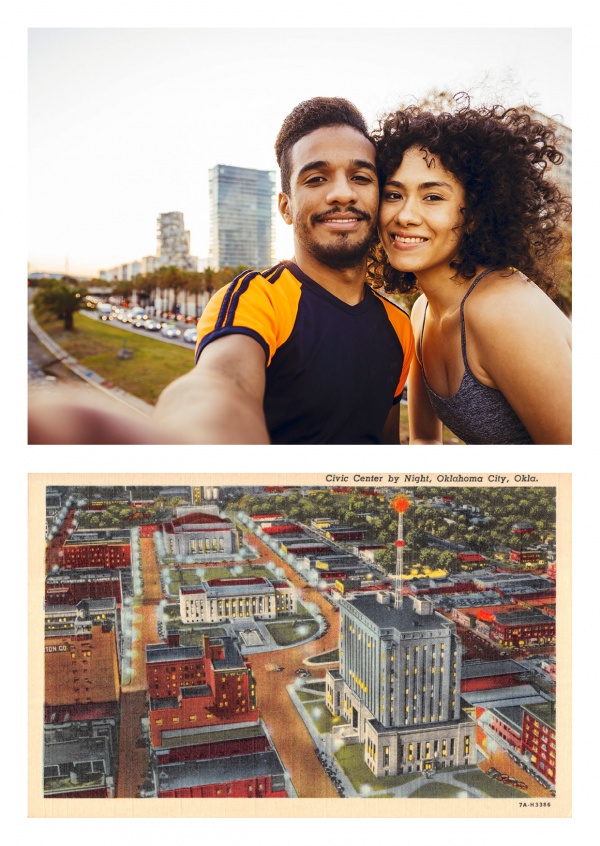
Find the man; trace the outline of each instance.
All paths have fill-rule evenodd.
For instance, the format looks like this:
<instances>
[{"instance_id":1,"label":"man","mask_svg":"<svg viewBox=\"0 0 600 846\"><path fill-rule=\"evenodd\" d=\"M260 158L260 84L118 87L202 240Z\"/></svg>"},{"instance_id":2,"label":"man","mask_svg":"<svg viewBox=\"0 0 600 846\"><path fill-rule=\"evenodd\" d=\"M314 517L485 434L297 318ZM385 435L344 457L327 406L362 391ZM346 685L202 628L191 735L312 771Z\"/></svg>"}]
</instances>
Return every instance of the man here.
<instances>
[{"instance_id":1,"label":"man","mask_svg":"<svg viewBox=\"0 0 600 846\"><path fill-rule=\"evenodd\" d=\"M162 392L149 422L158 443L173 442L227 444L367 444L399 441L398 404L414 351L410 321L403 311L365 286L366 254L376 226L379 195L374 149L363 118L352 104L340 98L316 98L299 104L283 122L275 147L283 185L278 210L294 231L295 261L283 262L264 272L247 271L212 297L198 325L197 365L191 372L173 382ZM148 443L148 426L140 427L141 442Z\"/></svg>"}]
</instances>

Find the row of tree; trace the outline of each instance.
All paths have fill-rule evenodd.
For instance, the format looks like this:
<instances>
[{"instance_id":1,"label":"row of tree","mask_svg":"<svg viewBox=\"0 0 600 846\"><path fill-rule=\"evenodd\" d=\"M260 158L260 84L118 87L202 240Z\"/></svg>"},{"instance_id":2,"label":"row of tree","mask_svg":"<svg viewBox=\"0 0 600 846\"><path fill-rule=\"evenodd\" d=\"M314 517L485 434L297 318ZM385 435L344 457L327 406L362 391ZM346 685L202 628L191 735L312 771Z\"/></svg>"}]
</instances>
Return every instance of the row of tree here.
<instances>
[{"instance_id":1,"label":"row of tree","mask_svg":"<svg viewBox=\"0 0 600 846\"><path fill-rule=\"evenodd\" d=\"M210 296L246 269L245 264L234 267L217 270L208 267L201 271L192 271L173 266L162 267L150 273L137 275L130 280L110 282L98 279L91 280L86 287L73 277L65 276L60 279L48 278L30 280L29 285L37 289L33 298L34 312L38 317L44 314L51 314L63 321L65 331L73 330L73 317L78 310L85 307L89 289L105 288L105 298L116 297L120 303L131 301L134 294L142 307L147 307L160 298L166 301L165 311L177 312L183 295L188 302L191 297L194 301L194 316L200 316L200 300Z\"/></svg>"},{"instance_id":2,"label":"row of tree","mask_svg":"<svg viewBox=\"0 0 600 846\"><path fill-rule=\"evenodd\" d=\"M499 487L491 488L462 487L458 488L417 488L413 490L414 505L403 515L407 562L423 562L428 557L432 563L451 570L450 559L456 559L455 546L475 551L486 557L502 547L555 542L556 524L556 496L554 488ZM397 535L397 513L391 508L388 495L366 496L357 488L349 492L335 493L330 489L292 490L282 495L244 494L235 505L248 514L282 512L288 519L308 523L315 518L331 518L340 524L365 529L365 543L392 545ZM531 533L524 536L514 535L513 526L524 520L531 526ZM382 566L391 567L395 559L393 548L389 555L381 554ZM440 504L441 497L452 500L445 506ZM470 506L478 510L468 511L457 506ZM444 550L442 542L447 542L448 548Z\"/></svg>"}]
</instances>

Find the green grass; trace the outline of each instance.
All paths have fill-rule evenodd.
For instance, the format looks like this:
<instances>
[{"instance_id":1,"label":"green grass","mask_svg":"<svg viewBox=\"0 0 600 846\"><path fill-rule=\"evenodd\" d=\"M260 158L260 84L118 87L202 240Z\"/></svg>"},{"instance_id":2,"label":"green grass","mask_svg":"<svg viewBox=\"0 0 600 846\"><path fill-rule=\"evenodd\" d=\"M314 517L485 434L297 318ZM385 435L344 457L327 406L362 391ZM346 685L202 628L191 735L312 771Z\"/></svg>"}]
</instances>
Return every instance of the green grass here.
<instances>
[{"instance_id":1,"label":"green grass","mask_svg":"<svg viewBox=\"0 0 600 846\"><path fill-rule=\"evenodd\" d=\"M442 782L431 781L416 789L409 798L439 798L443 799L448 798L457 798L461 790L454 785Z\"/></svg>"},{"instance_id":2,"label":"green grass","mask_svg":"<svg viewBox=\"0 0 600 846\"><path fill-rule=\"evenodd\" d=\"M527 796L525 792L498 781L492 778L477 768L471 771L455 775L455 780L475 788L489 796L495 798L513 798Z\"/></svg>"},{"instance_id":3,"label":"green grass","mask_svg":"<svg viewBox=\"0 0 600 846\"><path fill-rule=\"evenodd\" d=\"M266 627L277 645L282 646L288 646L313 636L318 630L318 625L313 619L308 620L302 620L302 626L308 628L308 632L301 635L297 632L295 621L269 624Z\"/></svg>"},{"instance_id":4,"label":"green grass","mask_svg":"<svg viewBox=\"0 0 600 846\"><path fill-rule=\"evenodd\" d=\"M297 690L296 695L299 700L304 703L310 703L323 702L323 697L316 692L312 693L306 690Z\"/></svg>"},{"instance_id":5,"label":"green grass","mask_svg":"<svg viewBox=\"0 0 600 846\"><path fill-rule=\"evenodd\" d=\"M198 646L202 645L203 636L216 637L222 637L227 634L227 630L217 626L213 626L201 627L201 631L190 631L181 625L180 632L180 641L182 646Z\"/></svg>"},{"instance_id":6,"label":"green grass","mask_svg":"<svg viewBox=\"0 0 600 846\"><path fill-rule=\"evenodd\" d=\"M333 725L342 722L339 718L334 718L325 705L324 700L309 702L304 703L304 707L310 719L313 723L320 734L326 734L331 732Z\"/></svg>"},{"instance_id":7,"label":"green grass","mask_svg":"<svg viewBox=\"0 0 600 846\"><path fill-rule=\"evenodd\" d=\"M191 370L194 365L193 347L187 349L159 341L144 330L135 333L77 314L74 317L74 332L65 332L62 321L46 317L39 319L40 326L70 355L82 364L100 375L113 384L149 403L154 404L162 390L176 378ZM133 359L119 359L118 354L125 342L128 349L134 352Z\"/></svg>"},{"instance_id":8,"label":"green grass","mask_svg":"<svg viewBox=\"0 0 600 846\"><path fill-rule=\"evenodd\" d=\"M420 774L414 773L397 776L389 776L377 778L367 766L364 760L364 745L359 743L343 745L335 755L337 762L350 780L357 791L363 785L368 785L374 790L388 789L400 786L420 777Z\"/></svg>"}]
</instances>

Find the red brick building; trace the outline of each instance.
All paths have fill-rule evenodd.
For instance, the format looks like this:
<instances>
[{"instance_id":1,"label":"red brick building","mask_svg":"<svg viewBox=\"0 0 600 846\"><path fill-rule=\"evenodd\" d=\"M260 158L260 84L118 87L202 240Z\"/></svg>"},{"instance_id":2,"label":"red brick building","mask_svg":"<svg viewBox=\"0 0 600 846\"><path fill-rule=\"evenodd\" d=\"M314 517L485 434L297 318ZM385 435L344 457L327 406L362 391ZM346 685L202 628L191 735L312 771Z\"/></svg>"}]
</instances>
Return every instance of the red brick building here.
<instances>
[{"instance_id":1,"label":"red brick building","mask_svg":"<svg viewBox=\"0 0 600 846\"><path fill-rule=\"evenodd\" d=\"M539 772L553 784L556 784L556 741L555 704L550 702L542 704L523 706L522 753L530 756L531 763Z\"/></svg>"},{"instance_id":2,"label":"red brick building","mask_svg":"<svg viewBox=\"0 0 600 846\"><path fill-rule=\"evenodd\" d=\"M147 672L150 701L150 726L152 745L156 748L162 746L163 733L194 731L207 725L254 722L259 718L256 702L255 682L250 666L242 657L234 639L224 638L204 638L203 657L191 653L187 647L176 647L148 646L146 650ZM167 696L157 697L153 694L158 690L171 690ZM154 670L155 664L159 665L155 675ZM173 653L170 662L167 653Z\"/></svg>"},{"instance_id":3,"label":"red brick building","mask_svg":"<svg viewBox=\"0 0 600 846\"><path fill-rule=\"evenodd\" d=\"M71 569L94 568L115 569L129 567L131 563L131 530L115 529L117 530L83 530L74 532L64 543L62 549L62 567Z\"/></svg>"}]
</instances>

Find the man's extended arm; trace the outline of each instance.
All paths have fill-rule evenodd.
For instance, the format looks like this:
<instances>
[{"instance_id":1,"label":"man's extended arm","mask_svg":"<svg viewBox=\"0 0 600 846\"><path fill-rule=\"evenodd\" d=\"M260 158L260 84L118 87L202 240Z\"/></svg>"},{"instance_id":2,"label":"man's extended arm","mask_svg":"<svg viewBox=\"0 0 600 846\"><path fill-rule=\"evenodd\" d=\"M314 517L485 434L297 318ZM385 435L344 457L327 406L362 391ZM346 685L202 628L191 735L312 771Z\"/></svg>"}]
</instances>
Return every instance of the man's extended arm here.
<instances>
[{"instance_id":1,"label":"man's extended arm","mask_svg":"<svg viewBox=\"0 0 600 846\"><path fill-rule=\"evenodd\" d=\"M263 411L263 400L265 384L265 354L259 343L248 337L240 335L229 335L209 343L195 368L169 385L160 396L156 407L148 418L127 409L122 410L95 397L73 390L51 391L49 396L34 396L30 402L29 415L29 444L269 444L269 439Z\"/></svg>"},{"instance_id":2,"label":"man's extended arm","mask_svg":"<svg viewBox=\"0 0 600 846\"><path fill-rule=\"evenodd\" d=\"M266 372L264 351L258 342L243 334L231 334L215 340L206 346L194 370L170 384L161 394L151 417L161 429L167 429L175 433L180 429L185 442L213 444L269 444L269 438L263 408Z\"/></svg>"}]
</instances>

